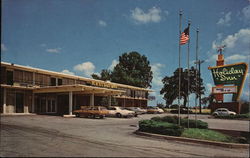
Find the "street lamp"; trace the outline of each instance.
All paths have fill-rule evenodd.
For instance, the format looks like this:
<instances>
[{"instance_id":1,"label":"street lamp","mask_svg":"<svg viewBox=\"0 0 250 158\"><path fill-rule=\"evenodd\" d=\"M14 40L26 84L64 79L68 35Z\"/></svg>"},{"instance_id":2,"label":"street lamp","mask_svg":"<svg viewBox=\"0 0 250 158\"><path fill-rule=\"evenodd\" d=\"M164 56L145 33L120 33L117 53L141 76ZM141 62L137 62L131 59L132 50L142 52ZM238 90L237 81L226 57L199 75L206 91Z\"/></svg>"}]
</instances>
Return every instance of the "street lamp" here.
<instances>
[{"instance_id":1,"label":"street lamp","mask_svg":"<svg viewBox=\"0 0 250 158\"><path fill-rule=\"evenodd\" d=\"M198 86L199 86L197 90L196 88L196 92L198 89L199 99L199 112L201 115L201 89L200 91L201 87L201 79L200 81L201 77L201 68L200 68L202 63L204 63L204 60L199 60L195 61L195 64L198 64L199 80Z\"/></svg>"}]
</instances>

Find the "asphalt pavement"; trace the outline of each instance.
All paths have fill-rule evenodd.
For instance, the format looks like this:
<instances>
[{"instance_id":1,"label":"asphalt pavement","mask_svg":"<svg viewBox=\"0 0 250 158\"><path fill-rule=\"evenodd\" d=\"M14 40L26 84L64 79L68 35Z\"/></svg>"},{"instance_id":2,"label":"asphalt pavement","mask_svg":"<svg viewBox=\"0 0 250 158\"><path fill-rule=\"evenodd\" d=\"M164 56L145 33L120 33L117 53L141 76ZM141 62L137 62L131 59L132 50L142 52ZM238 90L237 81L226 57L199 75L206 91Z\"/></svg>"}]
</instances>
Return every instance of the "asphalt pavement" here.
<instances>
[{"instance_id":1,"label":"asphalt pavement","mask_svg":"<svg viewBox=\"0 0 250 158\"><path fill-rule=\"evenodd\" d=\"M139 128L137 126L139 120L146 119L156 116L163 116L167 114L147 114L134 118L112 118L98 119L76 118L65 118L58 116L35 115L33 116L1 116L1 130L0 153L1 157L55 157L75 157L130 157L249 157L249 150L245 149L233 149L193 143L181 142L157 139L139 136L132 133ZM239 121L242 127L246 125L247 121ZM200 116L204 119L211 120L205 116ZM221 122L216 119L214 122Z\"/></svg>"}]
</instances>

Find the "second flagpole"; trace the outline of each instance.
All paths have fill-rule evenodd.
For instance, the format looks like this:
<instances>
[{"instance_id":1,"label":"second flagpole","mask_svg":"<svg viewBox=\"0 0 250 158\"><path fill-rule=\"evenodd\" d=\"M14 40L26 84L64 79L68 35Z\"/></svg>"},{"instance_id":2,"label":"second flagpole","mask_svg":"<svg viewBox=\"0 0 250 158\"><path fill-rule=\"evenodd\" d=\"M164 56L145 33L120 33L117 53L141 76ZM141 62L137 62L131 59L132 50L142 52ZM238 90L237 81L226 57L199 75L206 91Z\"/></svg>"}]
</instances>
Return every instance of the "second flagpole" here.
<instances>
[{"instance_id":1,"label":"second flagpole","mask_svg":"<svg viewBox=\"0 0 250 158\"><path fill-rule=\"evenodd\" d=\"M180 93L181 89L181 69L180 71L181 67L181 47L179 39L180 39L181 35L181 24L182 14L182 10L180 10L179 15L180 19L179 24L179 37L178 41L179 49L179 78L178 93L179 91L178 96L178 123L180 126L180 95L181 91Z\"/></svg>"}]
</instances>

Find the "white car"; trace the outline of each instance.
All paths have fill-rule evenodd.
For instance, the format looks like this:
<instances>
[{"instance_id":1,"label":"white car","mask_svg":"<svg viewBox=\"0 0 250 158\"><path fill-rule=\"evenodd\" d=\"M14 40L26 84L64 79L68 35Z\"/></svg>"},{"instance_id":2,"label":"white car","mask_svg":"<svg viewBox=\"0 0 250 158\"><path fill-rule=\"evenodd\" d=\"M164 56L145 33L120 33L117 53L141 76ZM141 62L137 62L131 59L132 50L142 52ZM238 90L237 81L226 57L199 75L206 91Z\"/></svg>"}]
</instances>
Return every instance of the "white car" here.
<instances>
[{"instance_id":1,"label":"white car","mask_svg":"<svg viewBox=\"0 0 250 158\"><path fill-rule=\"evenodd\" d=\"M147 108L147 113L151 114L155 114L157 113L160 114L165 112L161 109L162 108L156 107L151 106Z\"/></svg>"},{"instance_id":2,"label":"white car","mask_svg":"<svg viewBox=\"0 0 250 158\"><path fill-rule=\"evenodd\" d=\"M114 106L110 107L107 108L107 109L109 113L108 116L112 116L120 118L123 117L132 117L136 115L137 114L133 111L127 110L120 107Z\"/></svg>"},{"instance_id":3,"label":"white car","mask_svg":"<svg viewBox=\"0 0 250 158\"><path fill-rule=\"evenodd\" d=\"M148 112L146 111L148 110L142 109L139 107L126 107L125 109L132 111L133 111L138 115L144 114Z\"/></svg>"},{"instance_id":4,"label":"white car","mask_svg":"<svg viewBox=\"0 0 250 158\"><path fill-rule=\"evenodd\" d=\"M229 109L223 108L219 108L215 110L212 114L214 116L225 116L232 115L236 115L236 113L232 111L227 110Z\"/></svg>"}]
</instances>

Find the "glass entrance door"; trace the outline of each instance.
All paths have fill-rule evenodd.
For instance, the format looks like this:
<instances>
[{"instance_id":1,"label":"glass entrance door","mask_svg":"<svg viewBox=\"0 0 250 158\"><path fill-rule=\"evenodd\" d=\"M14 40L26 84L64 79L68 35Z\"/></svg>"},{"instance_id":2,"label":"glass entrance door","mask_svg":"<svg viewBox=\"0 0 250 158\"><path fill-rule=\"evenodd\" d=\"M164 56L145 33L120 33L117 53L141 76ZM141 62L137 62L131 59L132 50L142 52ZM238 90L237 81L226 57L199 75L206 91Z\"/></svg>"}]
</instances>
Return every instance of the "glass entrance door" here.
<instances>
[{"instance_id":1,"label":"glass entrance door","mask_svg":"<svg viewBox=\"0 0 250 158\"><path fill-rule=\"evenodd\" d=\"M47 101L47 113L56 113L56 102L54 98L48 98Z\"/></svg>"}]
</instances>

